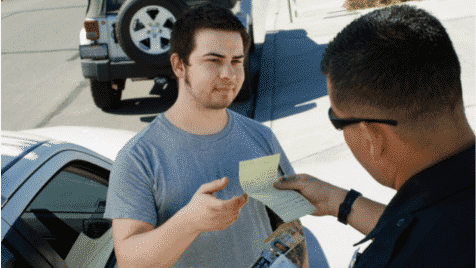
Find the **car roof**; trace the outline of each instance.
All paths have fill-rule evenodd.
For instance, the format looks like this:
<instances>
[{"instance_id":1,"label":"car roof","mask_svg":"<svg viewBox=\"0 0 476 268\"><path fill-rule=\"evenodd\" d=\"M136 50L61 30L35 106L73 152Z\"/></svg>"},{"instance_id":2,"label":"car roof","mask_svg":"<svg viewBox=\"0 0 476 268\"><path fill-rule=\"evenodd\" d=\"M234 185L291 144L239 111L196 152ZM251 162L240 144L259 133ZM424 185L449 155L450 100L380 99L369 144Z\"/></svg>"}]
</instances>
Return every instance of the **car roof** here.
<instances>
[{"instance_id":1,"label":"car roof","mask_svg":"<svg viewBox=\"0 0 476 268\"><path fill-rule=\"evenodd\" d=\"M37 138L33 135L23 135L18 133L2 131L1 148L1 174L1 184L2 206L12 195L35 171L39 167L51 157L57 153L68 150L86 150L82 147L64 142L53 141L46 138Z\"/></svg>"},{"instance_id":2,"label":"car roof","mask_svg":"<svg viewBox=\"0 0 476 268\"><path fill-rule=\"evenodd\" d=\"M1 140L1 173L3 174L10 167L24 157L26 157L28 153L47 141L47 138L35 136L35 135L22 134L10 131L2 131Z\"/></svg>"},{"instance_id":3,"label":"car roof","mask_svg":"<svg viewBox=\"0 0 476 268\"><path fill-rule=\"evenodd\" d=\"M125 145L127 141L135 135L135 132L119 130L82 127L54 127L50 128L20 131L2 131L1 148L1 173L2 171L1 185L2 205L35 170L52 156L62 151L81 151L103 159L112 163L120 149Z\"/></svg>"},{"instance_id":4,"label":"car roof","mask_svg":"<svg viewBox=\"0 0 476 268\"><path fill-rule=\"evenodd\" d=\"M60 126L56 127L43 128L26 130L21 131L21 134L31 134L48 138L48 139L67 142L81 146L108 158L114 161L117 154L128 141L138 133L127 130L106 128L78 126Z\"/></svg>"}]
</instances>

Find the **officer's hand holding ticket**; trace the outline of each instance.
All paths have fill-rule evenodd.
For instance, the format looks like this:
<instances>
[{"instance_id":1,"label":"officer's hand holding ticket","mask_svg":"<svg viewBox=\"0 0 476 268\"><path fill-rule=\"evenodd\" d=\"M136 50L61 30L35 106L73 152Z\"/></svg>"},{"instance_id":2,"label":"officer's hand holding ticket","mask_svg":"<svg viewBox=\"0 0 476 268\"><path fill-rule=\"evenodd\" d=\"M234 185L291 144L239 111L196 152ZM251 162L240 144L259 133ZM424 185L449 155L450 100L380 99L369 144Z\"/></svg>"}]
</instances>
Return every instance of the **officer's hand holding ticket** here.
<instances>
[{"instance_id":1,"label":"officer's hand holding ticket","mask_svg":"<svg viewBox=\"0 0 476 268\"><path fill-rule=\"evenodd\" d=\"M280 154L268 156L240 162L239 175L240 183L244 192L263 203L270 208L287 223L306 215L314 213L316 209L306 198L297 192L292 190L278 190L272 185L279 180L278 171L278 167Z\"/></svg>"}]
</instances>

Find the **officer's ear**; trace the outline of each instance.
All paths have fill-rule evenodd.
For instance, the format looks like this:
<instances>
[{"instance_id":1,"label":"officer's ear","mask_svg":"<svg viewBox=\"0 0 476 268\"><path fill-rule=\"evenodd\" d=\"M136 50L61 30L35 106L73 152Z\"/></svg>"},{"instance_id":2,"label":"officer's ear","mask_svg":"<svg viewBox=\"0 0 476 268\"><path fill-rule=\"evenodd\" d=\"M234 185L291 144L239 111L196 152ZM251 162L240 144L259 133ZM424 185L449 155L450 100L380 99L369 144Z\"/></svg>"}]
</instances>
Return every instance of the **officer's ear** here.
<instances>
[{"instance_id":1,"label":"officer's ear","mask_svg":"<svg viewBox=\"0 0 476 268\"><path fill-rule=\"evenodd\" d=\"M362 133L362 135L365 140L367 148L366 148L370 154L372 160L377 161L381 159L383 155L385 148L385 133L379 125L374 123L369 123L364 121L359 123L359 129Z\"/></svg>"},{"instance_id":2,"label":"officer's ear","mask_svg":"<svg viewBox=\"0 0 476 268\"><path fill-rule=\"evenodd\" d=\"M183 61L181 60L180 59L177 53L173 53L170 58L172 69L174 73L177 78L177 80L181 78L185 78L185 67Z\"/></svg>"}]
</instances>

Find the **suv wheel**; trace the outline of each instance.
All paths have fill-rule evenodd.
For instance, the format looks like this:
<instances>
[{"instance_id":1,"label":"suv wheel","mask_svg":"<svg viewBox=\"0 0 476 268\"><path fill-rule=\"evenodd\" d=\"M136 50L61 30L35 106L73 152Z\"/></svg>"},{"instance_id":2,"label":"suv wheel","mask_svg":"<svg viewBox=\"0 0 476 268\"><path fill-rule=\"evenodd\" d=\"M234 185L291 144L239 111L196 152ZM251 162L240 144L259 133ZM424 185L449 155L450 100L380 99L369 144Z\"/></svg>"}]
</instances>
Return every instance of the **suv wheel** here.
<instances>
[{"instance_id":1,"label":"suv wheel","mask_svg":"<svg viewBox=\"0 0 476 268\"><path fill-rule=\"evenodd\" d=\"M125 84L125 79L116 80L112 81L106 81L104 82L90 79L90 86L92 94L93 99L97 107L103 110L118 108L120 104L121 97Z\"/></svg>"},{"instance_id":2,"label":"suv wheel","mask_svg":"<svg viewBox=\"0 0 476 268\"><path fill-rule=\"evenodd\" d=\"M178 17L187 7L181 0L127 0L122 6L118 14L116 32L119 43L125 53L133 60L137 62L156 65L163 65L170 60L167 53L170 48L170 41L172 28Z\"/></svg>"}]
</instances>

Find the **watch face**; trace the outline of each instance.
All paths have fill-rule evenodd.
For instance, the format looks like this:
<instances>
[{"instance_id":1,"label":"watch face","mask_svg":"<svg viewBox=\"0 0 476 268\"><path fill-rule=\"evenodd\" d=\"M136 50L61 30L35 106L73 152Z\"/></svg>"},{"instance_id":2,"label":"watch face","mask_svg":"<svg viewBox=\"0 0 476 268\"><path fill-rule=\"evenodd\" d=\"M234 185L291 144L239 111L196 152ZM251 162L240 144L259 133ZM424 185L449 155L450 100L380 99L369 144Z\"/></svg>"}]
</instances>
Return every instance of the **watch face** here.
<instances>
[{"instance_id":1,"label":"watch face","mask_svg":"<svg viewBox=\"0 0 476 268\"><path fill-rule=\"evenodd\" d=\"M347 224L347 217L350 211L348 209L347 205L344 203L343 202L339 208L338 217L338 221L342 223Z\"/></svg>"},{"instance_id":2,"label":"watch face","mask_svg":"<svg viewBox=\"0 0 476 268\"><path fill-rule=\"evenodd\" d=\"M362 194L358 192L352 189L351 189L346 196L342 204L340 205L338 215L338 221L347 224L347 217L355 200Z\"/></svg>"}]
</instances>

